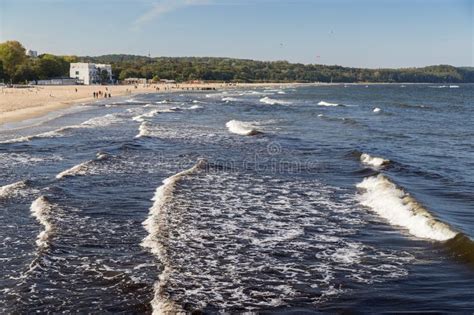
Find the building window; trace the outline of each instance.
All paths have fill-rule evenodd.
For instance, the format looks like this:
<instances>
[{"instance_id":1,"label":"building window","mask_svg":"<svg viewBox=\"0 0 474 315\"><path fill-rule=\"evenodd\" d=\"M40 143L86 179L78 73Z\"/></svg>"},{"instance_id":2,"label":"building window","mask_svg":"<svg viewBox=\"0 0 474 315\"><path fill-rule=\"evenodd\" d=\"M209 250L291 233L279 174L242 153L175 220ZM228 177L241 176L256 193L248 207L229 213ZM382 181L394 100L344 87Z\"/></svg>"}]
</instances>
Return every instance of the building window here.
<instances>
[{"instance_id":1,"label":"building window","mask_svg":"<svg viewBox=\"0 0 474 315\"><path fill-rule=\"evenodd\" d=\"M76 71L75 74L78 75L79 75L79 71Z\"/></svg>"}]
</instances>

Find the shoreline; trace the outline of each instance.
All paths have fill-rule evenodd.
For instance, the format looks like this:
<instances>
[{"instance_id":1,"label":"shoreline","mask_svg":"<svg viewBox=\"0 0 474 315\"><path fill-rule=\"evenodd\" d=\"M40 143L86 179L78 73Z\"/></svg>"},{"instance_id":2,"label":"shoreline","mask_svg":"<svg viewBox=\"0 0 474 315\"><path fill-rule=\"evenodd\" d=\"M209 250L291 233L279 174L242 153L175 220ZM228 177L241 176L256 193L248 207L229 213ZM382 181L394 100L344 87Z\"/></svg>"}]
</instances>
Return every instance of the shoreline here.
<instances>
[{"instance_id":1,"label":"shoreline","mask_svg":"<svg viewBox=\"0 0 474 315\"><path fill-rule=\"evenodd\" d=\"M141 94L156 93L195 92L200 92L224 90L229 90L239 88L265 88L306 86L321 85L327 84L303 83L242 83L236 84L208 83L194 84L184 83L182 84L153 84L145 86L141 85L113 85L103 86L99 85L83 86L76 85L60 86L33 86L25 88L4 88L0 89L0 129L2 129L8 124L14 124L36 119L50 115L55 112L67 109L80 104L85 105L91 104L96 101L115 101L121 97ZM111 94L112 98L92 98L92 92L101 91ZM201 90L206 88L211 90Z\"/></svg>"},{"instance_id":2,"label":"shoreline","mask_svg":"<svg viewBox=\"0 0 474 315\"><path fill-rule=\"evenodd\" d=\"M220 83L193 83L167 84L133 85L88 85L44 86L30 86L22 88L18 88L0 87L0 130L9 129L6 125L15 124L20 124L32 120L36 120L50 115L55 112L66 110L75 106L92 104L96 101L109 101L113 102L122 97L152 93L201 92L207 92L229 90L241 88L288 88L306 86L372 85L385 84L403 85L414 84L428 84L426 83L333 83L316 82L314 83L234 83L230 84ZM109 98L100 97L98 98L92 98L92 93L98 91L110 93L113 97ZM201 90L206 88L211 90Z\"/></svg>"}]
</instances>

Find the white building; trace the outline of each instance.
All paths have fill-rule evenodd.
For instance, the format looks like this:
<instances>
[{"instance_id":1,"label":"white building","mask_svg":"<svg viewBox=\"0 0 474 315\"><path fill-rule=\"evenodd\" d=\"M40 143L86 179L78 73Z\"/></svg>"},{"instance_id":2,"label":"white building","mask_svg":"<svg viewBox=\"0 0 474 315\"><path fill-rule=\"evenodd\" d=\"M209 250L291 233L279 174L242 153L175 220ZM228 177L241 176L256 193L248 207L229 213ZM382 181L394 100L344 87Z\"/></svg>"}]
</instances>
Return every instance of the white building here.
<instances>
[{"instance_id":1,"label":"white building","mask_svg":"<svg viewBox=\"0 0 474 315\"><path fill-rule=\"evenodd\" d=\"M70 77L77 79L81 83L86 85L102 83L101 80L101 73L105 70L108 74L108 79L106 83L112 82L112 70L111 65L107 64L80 63L70 63Z\"/></svg>"},{"instance_id":2,"label":"white building","mask_svg":"<svg viewBox=\"0 0 474 315\"><path fill-rule=\"evenodd\" d=\"M32 50L28 49L27 51L26 49L26 55L33 58L37 58L38 56L38 55L37 51Z\"/></svg>"}]
</instances>

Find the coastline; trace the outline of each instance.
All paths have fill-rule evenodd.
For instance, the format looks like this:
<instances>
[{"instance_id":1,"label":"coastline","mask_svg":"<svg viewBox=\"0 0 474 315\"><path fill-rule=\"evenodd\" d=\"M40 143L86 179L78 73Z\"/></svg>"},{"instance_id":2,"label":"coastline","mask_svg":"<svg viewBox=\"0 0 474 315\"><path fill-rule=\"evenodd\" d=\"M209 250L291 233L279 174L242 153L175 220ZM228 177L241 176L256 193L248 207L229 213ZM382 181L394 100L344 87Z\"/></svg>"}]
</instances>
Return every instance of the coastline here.
<instances>
[{"instance_id":1,"label":"coastline","mask_svg":"<svg viewBox=\"0 0 474 315\"><path fill-rule=\"evenodd\" d=\"M130 95L153 93L162 93L185 92L207 89L225 90L239 88L290 87L311 85L315 84L291 83L244 83L236 84L208 83L196 84L185 83L181 84L153 84L145 86L141 85L116 85L102 86L98 85L82 86L73 85L63 86L34 86L23 88L4 88L0 89L0 128L7 124L21 122L42 117L57 111L64 110L73 106L82 104L86 105L98 100L102 101L107 100L114 101L119 97ZM108 98L101 97L98 99L92 97L93 92L98 91L110 93L112 97Z\"/></svg>"}]
</instances>

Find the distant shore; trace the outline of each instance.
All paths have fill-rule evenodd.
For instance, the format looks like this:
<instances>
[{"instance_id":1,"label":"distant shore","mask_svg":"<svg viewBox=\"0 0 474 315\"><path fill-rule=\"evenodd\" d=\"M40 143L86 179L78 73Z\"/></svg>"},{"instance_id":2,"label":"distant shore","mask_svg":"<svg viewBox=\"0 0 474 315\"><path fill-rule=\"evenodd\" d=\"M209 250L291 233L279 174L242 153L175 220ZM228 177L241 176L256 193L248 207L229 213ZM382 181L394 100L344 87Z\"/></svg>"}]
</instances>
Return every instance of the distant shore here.
<instances>
[{"instance_id":1,"label":"distant shore","mask_svg":"<svg viewBox=\"0 0 474 315\"><path fill-rule=\"evenodd\" d=\"M291 83L264 83L234 84L212 83L193 84L186 83L182 84L157 84L145 85L111 85L105 86L97 85L83 86L79 85L57 86L33 86L22 88L10 88L4 87L0 88L0 126L7 123L18 122L43 116L55 111L65 109L74 105L81 104L88 104L97 100L93 96L93 92L101 91L100 100L106 100L109 98L104 98L103 93L108 93L112 96L111 101L120 96L149 93L160 93L173 92L194 91L204 89L214 89L218 90L242 87L266 87L295 86L303 84Z\"/></svg>"}]
</instances>

